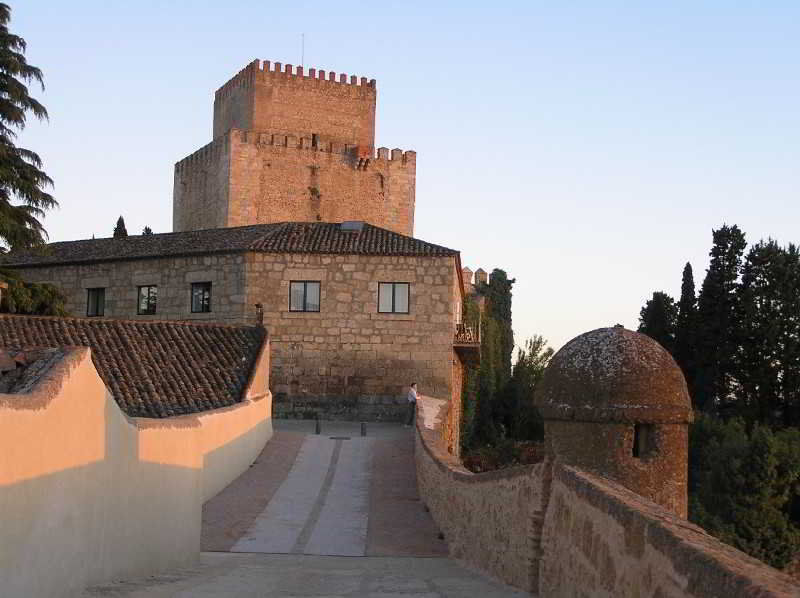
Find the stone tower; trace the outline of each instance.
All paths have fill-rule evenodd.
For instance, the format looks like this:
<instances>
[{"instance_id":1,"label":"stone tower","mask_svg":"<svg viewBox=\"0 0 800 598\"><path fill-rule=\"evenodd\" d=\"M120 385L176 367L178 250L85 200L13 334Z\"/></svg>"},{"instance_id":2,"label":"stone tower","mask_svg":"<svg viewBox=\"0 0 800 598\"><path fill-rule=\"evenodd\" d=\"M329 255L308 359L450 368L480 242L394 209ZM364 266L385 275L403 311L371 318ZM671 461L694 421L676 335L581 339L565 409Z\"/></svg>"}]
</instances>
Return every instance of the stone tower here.
<instances>
[{"instance_id":1,"label":"stone tower","mask_svg":"<svg viewBox=\"0 0 800 598\"><path fill-rule=\"evenodd\" d=\"M175 165L173 197L173 230L180 231L285 221L326 222L360 220L412 237L414 225L416 152L375 147L375 117L377 92L375 80L311 69L255 60L214 93L213 141Z\"/></svg>"},{"instance_id":2,"label":"stone tower","mask_svg":"<svg viewBox=\"0 0 800 598\"><path fill-rule=\"evenodd\" d=\"M535 402L545 422L545 440L548 451L561 461L610 478L682 517L687 517L688 467L688 425L692 419L692 408L683 374L669 353L650 337L618 327L600 329L580 335L565 345L553 358L536 391Z\"/></svg>"}]
</instances>

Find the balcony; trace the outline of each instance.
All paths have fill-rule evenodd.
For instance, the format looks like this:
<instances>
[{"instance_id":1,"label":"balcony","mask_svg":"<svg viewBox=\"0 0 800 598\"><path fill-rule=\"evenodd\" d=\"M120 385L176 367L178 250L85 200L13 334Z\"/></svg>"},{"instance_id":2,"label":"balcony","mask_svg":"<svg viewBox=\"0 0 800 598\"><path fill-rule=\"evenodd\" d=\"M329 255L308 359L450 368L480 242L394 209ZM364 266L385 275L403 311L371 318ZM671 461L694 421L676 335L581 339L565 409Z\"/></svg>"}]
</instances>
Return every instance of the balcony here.
<instances>
[{"instance_id":1,"label":"balcony","mask_svg":"<svg viewBox=\"0 0 800 598\"><path fill-rule=\"evenodd\" d=\"M476 364L480 362L480 338L479 331L472 327L464 323L459 323L456 327L453 346L463 363L467 364Z\"/></svg>"}]
</instances>

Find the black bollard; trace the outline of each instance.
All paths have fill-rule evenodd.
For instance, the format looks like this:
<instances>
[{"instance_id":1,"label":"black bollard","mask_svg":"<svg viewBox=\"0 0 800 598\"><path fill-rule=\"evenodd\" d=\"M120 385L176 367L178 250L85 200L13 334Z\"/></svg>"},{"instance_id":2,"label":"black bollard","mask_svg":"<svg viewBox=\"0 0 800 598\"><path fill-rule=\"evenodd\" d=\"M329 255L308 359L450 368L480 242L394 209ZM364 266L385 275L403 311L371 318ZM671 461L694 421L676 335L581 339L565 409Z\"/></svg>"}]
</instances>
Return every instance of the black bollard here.
<instances>
[{"instance_id":1,"label":"black bollard","mask_svg":"<svg viewBox=\"0 0 800 598\"><path fill-rule=\"evenodd\" d=\"M315 434L319 435L320 433L321 435L321 424L319 418L317 418L315 428Z\"/></svg>"},{"instance_id":2,"label":"black bollard","mask_svg":"<svg viewBox=\"0 0 800 598\"><path fill-rule=\"evenodd\" d=\"M366 436L366 422L361 422L361 435L362 437Z\"/></svg>"}]
</instances>

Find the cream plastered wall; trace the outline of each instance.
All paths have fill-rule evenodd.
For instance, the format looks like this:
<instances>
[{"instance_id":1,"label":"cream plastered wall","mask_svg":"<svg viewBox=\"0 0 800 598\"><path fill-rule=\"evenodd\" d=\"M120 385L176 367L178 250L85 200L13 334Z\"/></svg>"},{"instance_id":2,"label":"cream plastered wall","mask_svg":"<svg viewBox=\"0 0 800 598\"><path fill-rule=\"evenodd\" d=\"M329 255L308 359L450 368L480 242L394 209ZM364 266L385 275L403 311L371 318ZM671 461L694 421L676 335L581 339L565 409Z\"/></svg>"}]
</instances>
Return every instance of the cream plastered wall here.
<instances>
[{"instance_id":1,"label":"cream plastered wall","mask_svg":"<svg viewBox=\"0 0 800 598\"><path fill-rule=\"evenodd\" d=\"M441 430L447 402L421 397L419 403L415 455L420 496L446 537L452 556L540 597L645 598L742 598L749 597L798 598L800 589L789 576L717 540L698 527L612 481L546 459L540 464L480 474L469 473L444 447Z\"/></svg>"},{"instance_id":2,"label":"cream plastered wall","mask_svg":"<svg viewBox=\"0 0 800 598\"><path fill-rule=\"evenodd\" d=\"M74 348L26 394L0 395L0 593L4 598L72 596L91 585L148 574L193 562L199 554L202 503L248 467L271 435L270 396L264 384L269 358L261 360L247 392L248 397L240 405L200 415L161 420L132 419L125 417L95 371L89 348Z\"/></svg>"}]
</instances>

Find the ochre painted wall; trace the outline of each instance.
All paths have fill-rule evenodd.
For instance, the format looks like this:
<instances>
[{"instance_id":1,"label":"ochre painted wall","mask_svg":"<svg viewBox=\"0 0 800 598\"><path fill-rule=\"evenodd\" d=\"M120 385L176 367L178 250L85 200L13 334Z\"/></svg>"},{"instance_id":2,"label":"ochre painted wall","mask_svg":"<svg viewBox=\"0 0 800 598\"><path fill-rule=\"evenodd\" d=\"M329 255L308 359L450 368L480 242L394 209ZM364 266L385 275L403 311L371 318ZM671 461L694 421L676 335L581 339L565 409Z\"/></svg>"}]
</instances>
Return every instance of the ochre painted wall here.
<instances>
[{"instance_id":1,"label":"ochre painted wall","mask_svg":"<svg viewBox=\"0 0 800 598\"><path fill-rule=\"evenodd\" d=\"M95 371L88 348L71 349L27 394L0 395L0 576L3 598L75 596L88 586L155 573L192 563L199 554L202 503L250 466L272 434L270 413L271 401L264 374L269 362L264 353L245 396L251 397L236 406L194 416L152 420L126 418Z\"/></svg>"}]
</instances>

